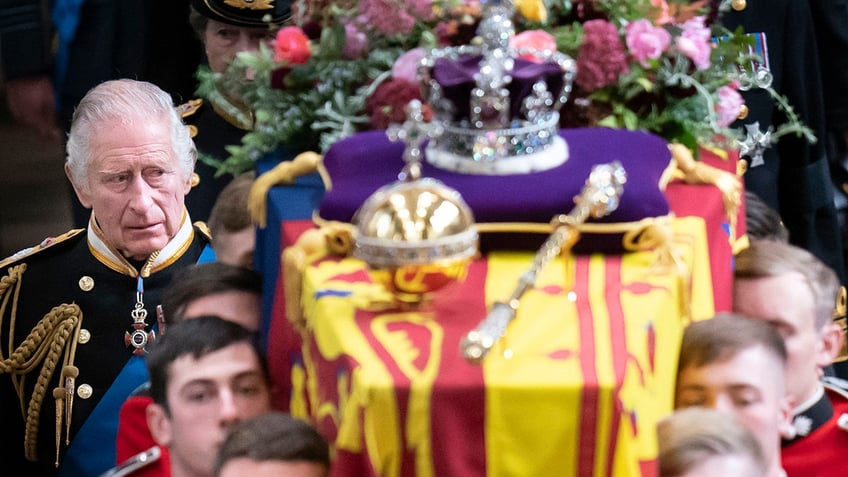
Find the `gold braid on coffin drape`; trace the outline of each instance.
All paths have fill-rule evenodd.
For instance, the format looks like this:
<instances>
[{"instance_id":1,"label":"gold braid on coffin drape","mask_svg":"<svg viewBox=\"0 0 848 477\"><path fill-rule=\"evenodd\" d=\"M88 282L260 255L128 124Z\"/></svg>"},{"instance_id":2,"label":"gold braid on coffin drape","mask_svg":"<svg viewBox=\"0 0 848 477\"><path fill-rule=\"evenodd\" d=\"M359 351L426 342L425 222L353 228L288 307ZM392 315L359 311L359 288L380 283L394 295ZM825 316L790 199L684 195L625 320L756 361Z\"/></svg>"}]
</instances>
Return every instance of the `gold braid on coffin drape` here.
<instances>
[{"instance_id":1,"label":"gold braid on coffin drape","mask_svg":"<svg viewBox=\"0 0 848 477\"><path fill-rule=\"evenodd\" d=\"M58 468L62 432L64 427L65 445L69 444L70 425L73 407L74 383L79 371L73 364L82 321L82 312L77 304L63 304L55 307L43 317L22 342L15 348L14 341L18 299L26 264L10 267L7 274L0 279L0 330L7 311L10 307L9 335L5 350L0 345L0 373L9 374L18 396L21 413L25 422L24 446L26 459L34 462L37 457L37 439L42 406L49 384L57 366L61 367L60 385L51 391L56 403L56 464ZM32 395L27 402L25 394L25 380L38 367L38 373Z\"/></svg>"},{"instance_id":2,"label":"gold braid on coffin drape","mask_svg":"<svg viewBox=\"0 0 848 477\"><path fill-rule=\"evenodd\" d=\"M354 229L353 225L332 221L321 224L320 228L305 231L293 245L285 248L280 257L284 278L285 313L288 320L296 326L299 331L305 329L305 323L302 304L302 277L306 268L314 258L325 254L340 256L349 256L352 252L354 245Z\"/></svg>"},{"instance_id":3,"label":"gold braid on coffin drape","mask_svg":"<svg viewBox=\"0 0 848 477\"><path fill-rule=\"evenodd\" d=\"M291 185L300 177L318 171L325 183L328 183L328 175L321 162L322 156L312 151L308 151L299 154L289 161L283 161L272 169L256 178L250 190L248 200L248 209L255 224L260 228L265 228L267 224L267 194L272 187L279 185Z\"/></svg>"},{"instance_id":4,"label":"gold braid on coffin drape","mask_svg":"<svg viewBox=\"0 0 848 477\"><path fill-rule=\"evenodd\" d=\"M739 176L695 160L693 154L687 147L677 143L673 143L668 146L677 169L675 176L682 179L689 184L709 184L718 188L721 192L726 214L731 223L731 227L735 230L737 212L741 204L743 191L742 182Z\"/></svg>"}]
</instances>

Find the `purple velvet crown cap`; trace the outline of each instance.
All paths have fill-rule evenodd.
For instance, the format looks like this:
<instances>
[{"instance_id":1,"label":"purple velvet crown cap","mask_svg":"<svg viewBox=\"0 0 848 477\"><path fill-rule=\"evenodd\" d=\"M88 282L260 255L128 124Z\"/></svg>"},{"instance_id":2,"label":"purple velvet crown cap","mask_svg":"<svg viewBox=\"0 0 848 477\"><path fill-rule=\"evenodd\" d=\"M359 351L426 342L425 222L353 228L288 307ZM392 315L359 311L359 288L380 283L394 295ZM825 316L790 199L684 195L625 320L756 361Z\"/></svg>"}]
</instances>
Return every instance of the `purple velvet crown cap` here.
<instances>
[{"instance_id":1,"label":"purple velvet crown cap","mask_svg":"<svg viewBox=\"0 0 848 477\"><path fill-rule=\"evenodd\" d=\"M481 55L464 55L457 59L439 58L435 60L432 73L433 79L440 85L444 98L451 102L455 109L455 113L452 122L470 118L470 101L472 90L477 86L475 76L480 70ZM542 80L546 83L548 91L557 93L562 90L564 81L562 68L554 62L535 62L519 57L514 60L514 66L511 74L512 79L507 88L510 95L510 105L511 119L528 119L522 115L522 103L526 97L530 95L534 84Z\"/></svg>"},{"instance_id":2,"label":"purple velvet crown cap","mask_svg":"<svg viewBox=\"0 0 848 477\"><path fill-rule=\"evenodd\" d=\"M599 223L633 222L648 217L666 216L670 210L667 200L659 185L664 172L670 163L671 156L664 139L646 132L599 128L561 130L560 134L568 143L571 157L558 167L542 172L503 176L488 176L457 173L440 169L426 162L422 162L422 176L434 178L457 190L471 209L478 224L515 222L548 223L555 215L570 212L574 206L574 197L579 194L593 165L619 160L629 175L619 208L606 217L590 220ZM319 206L318 214L322 219L350 222L358 208L378 188L395 181L404 164L402 158L404 147L403 143L390 141L383 131L371 131L357 134L334 144L324 157L324 164L332 180L332 188L327 192ZM581 250L610 252L621 251L621 238L610 237L608 244L593 236L589 249L584 245Z\"/></svg>"}]
</instances>

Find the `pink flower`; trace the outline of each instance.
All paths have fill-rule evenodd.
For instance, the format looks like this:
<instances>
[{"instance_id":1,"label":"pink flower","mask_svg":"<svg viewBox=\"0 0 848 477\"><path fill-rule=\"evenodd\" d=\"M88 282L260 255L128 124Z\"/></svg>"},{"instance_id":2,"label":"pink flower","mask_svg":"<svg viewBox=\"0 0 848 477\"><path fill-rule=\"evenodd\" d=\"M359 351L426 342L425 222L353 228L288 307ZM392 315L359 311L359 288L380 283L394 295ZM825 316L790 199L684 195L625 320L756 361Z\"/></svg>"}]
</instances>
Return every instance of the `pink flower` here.
<instances>
[{"instance_id":1,"label":"pink flower","mask_svg":"<svg viewBox=\"0 0 848 477\"><path fill-rule=\"evenodd\" d=\"M407 0L406 2L410 13L419 19L425 21L431 21L435 16L435 14L432 0Z\"/></svg>"},{"instance_id":2,"label":"pink flower","mask_svg":"<svg viewBox=\"0 0 848 477\"><path fill-rule=\"evenodd\" d=\"M422 48L414 48L401 55L395 62L392 68L392 77L395 79L404 80L413 83L418 83L418 78L417 74L419 63L425 54L425 50Z\"/></svg>"},{"instance_id":3,"label":"pink flower","mask_svg":"<svg viewBox=\"0 0 848 477\"><path fill-rule=\"evenodd\" d=\"M556 51L557 47L555 38L549 33L542 30L527 30L513 36L510 41L510 46L517 50L527 49L540 52L545 51ZM519 57L536 62L541 62L541 59L531 54L524 54Z\"/></svg>"},{"instance_id":4,"label":"pink flower","mask_svg":"<svg viewBox=\"0 0 848 477\"><path fill-rule=\"evenodd\" d=\"M710 53L713 46L710 36L711 36L710 30L705 23L705 17L699 16L688 20L679 26L682 30L681 34L675 41L675 46L678 51L690 59L698 70L703 70L709 68L710 64Z\"/></svg>"},{"instance_id":5,"label":"pink flower","mask_svg":"<svg viewBox=\"0 0 848 477\"><path fill-rule=\"evenodd\" d=\"M293 26L289 26L280 29L277 33L274 43L275 61L284 61L290 65L302 64L306 63L310 56L310 51L309 40L305 33L299 27Z\"/></svg>"},{"instance_id":6,"label":"pink flower","mask_svg":"<svg viewBox=\"0 0 848 477\"><path fill-rule=\"evenodd\" d=\"M648 59L658 59L671 43L671 35L666 29L654 26L648 19L640 19L628 24L626 28L626 45L631 54L643 67L649 67Z\"/></svg>"},{"instance_id":7,"label":"pink flower","mask_svg":"<svg viewBox=\"0 0 848 477\"><path fill-rule=\"evenodd\" d=\"M407 35L412 32L416 22L416 18L407 11L402 2L387 0L361 0L358 5L359 11L364 18L366 22L378 35L387 36Z\"/></svg>"},{"instance_id":8,"label":"pink flower","mask_svg":"<svg viewBox=\"0 0 848 477\"><path fill-rule=\"evenodd\" d=\"M718 115L718 125L721 127L727 127L736 120L744 101L740 93L736 89L734 84L729 86L723 86L718 89L718 102L716 105L716 111Z\"/></svg>"},{"instance_id":9,"label":"pink flower","mask_svg":"<svg viewBox=\"0 0 848 477\"><path fill-rule=\"evenodd\" d=\"M589 92L617 82L620 75L630 72L624 47L615 26L606 20L596 19L584 22L584 39L578 51L576 84L585 91Z\"/></svg>"},{"instance_id":10,"label":"pink flower","mask_svg":"<svg viewBox=\"0 0 848 477\"><path fill-rule=\"evenodd\" d=\"M345 40L342 51L342 56L347 59L355 60L363 56L367 49L368 45L367 35L359 30L356 26L351 23L347 23L345 26Z\"/></svg>"}]
</instances>

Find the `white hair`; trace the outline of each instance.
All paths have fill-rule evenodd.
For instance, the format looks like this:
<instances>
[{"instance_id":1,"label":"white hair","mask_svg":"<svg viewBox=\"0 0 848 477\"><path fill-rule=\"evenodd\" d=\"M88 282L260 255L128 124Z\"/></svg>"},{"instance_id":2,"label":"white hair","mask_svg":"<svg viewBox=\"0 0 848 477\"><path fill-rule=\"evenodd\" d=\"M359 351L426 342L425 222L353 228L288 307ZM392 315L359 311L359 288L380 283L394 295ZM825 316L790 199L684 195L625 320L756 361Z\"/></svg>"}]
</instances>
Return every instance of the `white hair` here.
<instances>
[{"instance_id":1,"label":"white hair","mask_svg":"<svg viewBox=\"0 0 848 477\"><path fill-rule=\"evenodd\" d=\"M193 172L197 154L195 146L188 130L174 106L171 97L158 87L150 83L128 79L121 79L104 82L90 90L75 109L66 148L67 152L66 162L70 172L71 179L76 186L84 191L89 191L87 176L89 164L92 158L91 139L100 124L118 122L131 125L135 121L145 121L166 119L170 123L172 148L179 161L180 170L184 179L188 179Z\"/></svg>"}]
</instances>

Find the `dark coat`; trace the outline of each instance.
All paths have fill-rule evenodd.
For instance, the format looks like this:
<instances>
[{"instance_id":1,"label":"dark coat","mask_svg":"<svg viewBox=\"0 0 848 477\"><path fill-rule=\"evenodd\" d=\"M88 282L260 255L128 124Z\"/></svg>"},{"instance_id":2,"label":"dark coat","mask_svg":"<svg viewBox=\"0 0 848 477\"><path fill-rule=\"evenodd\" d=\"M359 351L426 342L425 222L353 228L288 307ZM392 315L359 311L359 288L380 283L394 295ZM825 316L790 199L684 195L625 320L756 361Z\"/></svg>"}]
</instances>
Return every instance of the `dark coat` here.
<instances>
[{"instance_id":1,"label":"dark coat","mask_svg":"<svg viewBox=\"0 0 848 477\"><path fill-rule=\"evenodd\" d=\"M142 355L135 355L125 341L126 332L133 332L131 312L136 306L138 274L129 262L110 260L90 246L85 229L62 236L46 248L38 248L22 257L0 264L0 274L4 286L9 283L8 272L17 267L26 266L19 281L4 290L2 297L7 306L0 310L0 352L4 361L10 359L10 348L17 348L45 315L58 305L73 304L79 306L82 314L79 337L72 330L68 343L76 343L72 361L79 373L76 378L69 438L71 451L64 441L64 430L59 446L62 475L97 475L114 465L118 410L127 396L147 379ZM56 456L56 407L53 392L61 384L59 378L64 362L59 360L52 376L46 376L46 390L40 409L37 436L37 464L24 460L24 422L21 411L28 408L43 361L38 359L37 366L26 374L22 406L9 373L0 373L0 461L5 469L17 469L20 475L57 476L54 464ZM156 306L161 303L162 294L175 272L196 262L209 238L197 228L188 228L182 246L169 257L159 256L164 262L143 279L143 304L147 312L145 333L156 324ZM84 471L76 470L74 462L83 462L94 467ZM10 329L14 322L14 333L10 340ZM87 437L75 440L81 433Z\"/></svg>"},{"instance_id":2,"label":"dark coat","mask_svg":"<svg viewBox=\"0 0 848 477\"><path fill-rule=\"evenodd\" d=\"M172 94L177 105L193 96L196 85L194 74L203 59L203 52L200 42L189 25L189 0L85 0L79 12L79 23L69 51L67 74L64 82L57 87L61 108L59 117L65 128L69 125L73 109L91 88L106 80L128 78L150 81ZM9 79L19 77L52 74L53 62L51 43L53 32L47 0L0 0L0 45L5 77Z\"/></svg>"},{"instance_id":3,"label":"dark coat","mask_svg":"<svg viewBox=\"0 0 848 477\"><path fill-rule=\"evenodd\" d=\"M833 268L844 284L845 278L841 243L824 140L811 144L802 138L791 134L784 136L764 154L765 164L748 170L744 176L746 188L759 196L770 206L779 212L790 233L790 242L810 251ZM721 22L732 30L740 26L748 33L765 33L768 49L769 66L774 77L773 86L775 90L785 96L803 122L812 129L818 138L824 138L824 124L822 90L814 29L808 2L791 0L748 0L744 11L731 10L723 14ZM778 125L787 121L766 90L755 88L742 94L750 111L747 117L734 125L738 127L758 121L762 131L771 125Z\"/></svg>"},{"instance_id":4,"label":"dark coat","mask_svg":"<svg viewBox=\"0 0 848 477\"><path fill-rule=\"evenodd\" d=\"M246 131L234 125L215 111L208 101L202 101L199 107L190 109L188 114L184 115L184 121L195 128L193 139L197 148L199 155L205 155L222 161L229 157L229 153L224 149L230 145L239 145ZM196 220L208 221L210 213L215 201L222 190L234 177L229 173L216 177L216 168L198 159L194 170L200 181L190 192L186 197L186 205L192 218Z\"/></svg>"}]
</instances>

